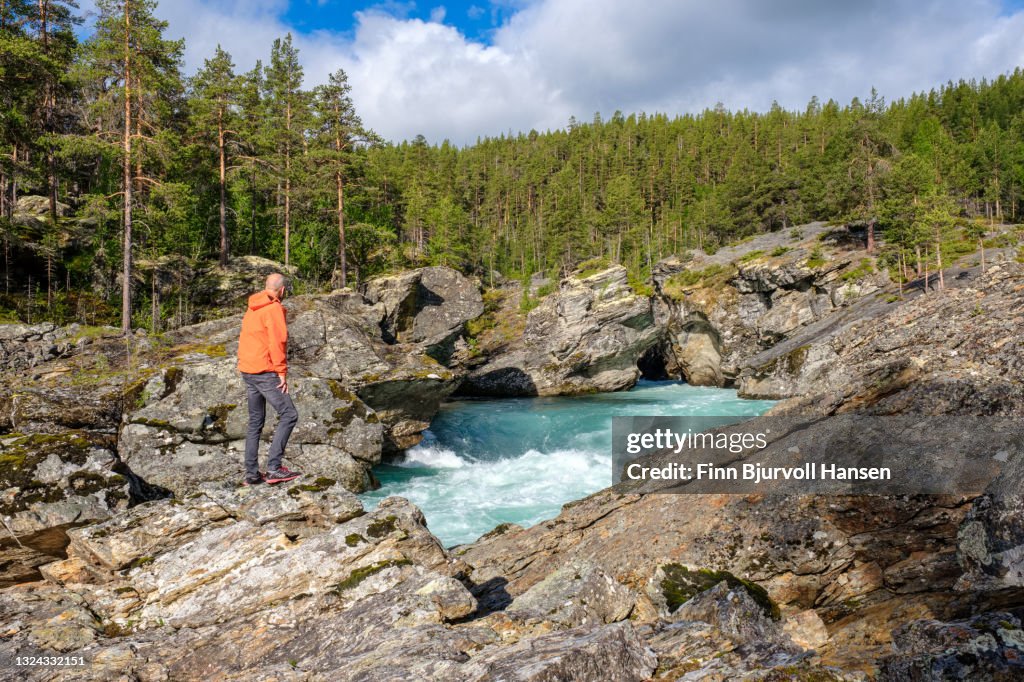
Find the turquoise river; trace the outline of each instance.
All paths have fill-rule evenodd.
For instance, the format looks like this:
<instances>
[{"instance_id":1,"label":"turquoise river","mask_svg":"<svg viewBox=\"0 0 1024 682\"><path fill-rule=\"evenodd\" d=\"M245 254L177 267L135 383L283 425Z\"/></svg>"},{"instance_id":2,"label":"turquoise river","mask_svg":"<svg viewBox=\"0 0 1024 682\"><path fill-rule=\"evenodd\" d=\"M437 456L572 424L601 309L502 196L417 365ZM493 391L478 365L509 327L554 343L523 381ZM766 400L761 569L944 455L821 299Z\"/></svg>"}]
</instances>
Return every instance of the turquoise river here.
<instances>
[{"instance_id":1,"label":"turquoise river","mask_svg":"<svg viewBox=\"0 0 1024 682\"><path fill-rule=\"evenodd\" d=\"M407 451L401 461L376 467L374 471L383 487L362 496L367 507L373 508L384 497L398 495L409 499L423 510L430 530L448 546L472 541L503 522L528 526L557 515L562 505L611 485L611 416L651 416L660 415L753 417L764 413L774 402L738 399L734 390L698 387L672 381L642 381L630 391L573 397L453 400L444 404L421 444Z\"/></svg>"}]
</instances>

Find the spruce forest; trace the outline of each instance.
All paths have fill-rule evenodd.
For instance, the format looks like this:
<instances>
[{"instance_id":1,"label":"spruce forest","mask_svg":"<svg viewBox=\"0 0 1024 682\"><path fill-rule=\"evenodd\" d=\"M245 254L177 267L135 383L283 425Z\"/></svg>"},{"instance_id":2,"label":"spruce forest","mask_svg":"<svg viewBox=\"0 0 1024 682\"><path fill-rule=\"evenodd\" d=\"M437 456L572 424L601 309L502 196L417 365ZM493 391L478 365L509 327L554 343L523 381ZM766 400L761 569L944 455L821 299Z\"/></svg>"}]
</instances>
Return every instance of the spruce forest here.
<instances>
[{"instance_id":1,"label":"spruce forest","mask_svg":"<svg viewBox=\"0 0 1024 682\"><path fill-rule=\"evenodd\" d=\"M568 121L564 129L486 137L467 147L427 140L383 141L357 113L345 72L338 70L324 83L310 84L290 35L268 44L266 59L245 72L220 48L192 75L183 74L183 41L172 40L153 0L97 0L96 29L80 42L77 5L63 0L0 1L0 232L3 244L0 320L102 323L155 329L174 326L181 300L155 300L156 280L249 254L280 261L296 273L300 291L352 285L378 273L430 264L447 265L480 277L485 284L543 271L557 277L594 258L624 264L637 287L644 287L655 261L696 248L709 252L745 237L820 220L862 227L880 264L901 279L943 253L956 255L984 245L997 225L1020 223L1024 190L1024 69L989 80L954 82L887 102L875 91L845 104L814 99L803 110L731 111L715 104L698 115L625 113Z\"/></svg>"}]
</instances>

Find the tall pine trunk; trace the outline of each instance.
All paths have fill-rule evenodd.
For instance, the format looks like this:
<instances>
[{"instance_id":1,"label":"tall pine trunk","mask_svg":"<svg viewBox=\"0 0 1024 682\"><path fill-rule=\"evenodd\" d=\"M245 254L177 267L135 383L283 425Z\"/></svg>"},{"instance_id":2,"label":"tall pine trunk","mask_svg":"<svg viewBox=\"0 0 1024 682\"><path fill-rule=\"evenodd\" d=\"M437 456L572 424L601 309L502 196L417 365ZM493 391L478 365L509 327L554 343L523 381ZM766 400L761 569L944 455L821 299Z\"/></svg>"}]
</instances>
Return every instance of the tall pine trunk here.
<instances>
[{"instance_id":1,"label":"tall pine trunk","mask_svg":"<svg viewBox=\"0 0 1024 682\"><path fill-rule=\"evenodd\" d=\"M53 151L52 144L48 141L46 145L45 158L50 221L54 226L57 221L57 186L55 157ZM54 98L52 79L47 75L43 90L44 118L44 133L52 133ZM40 34L44 55L49 55L48 13L49 7L49 0L38 0L40 27Z\"/></svg>"},{"instance_id":2,"label":"tall pine trunk","mask_svg":"<svg viewBox=\"0 0 1024 682\"><path fill-rule=\"evenodd\" d=\"M347 265L345 235L343 211L344 204L342 175L339 169L336 173L337 213L339 240L339 253L340 281L342 289L347 286Z\"/></svg>"},{"instance_id":3,"label":"tall pine trunk","mask_svg":"<svg viewBox=\"0 0 1024 682\"><path fill-rule=\"evenodd\" d=\"M17 144L13 144L11 155L12 163L11 172L6 192L8 199L5 217L9 220L13 220L13 214L16 209L17 197L17 174L18 152Z\"/></svg>"},{"instance_id":4,"label":"tall pine trunk","mask_svg":"<svg viewBox=\"0 0 1024 682\"><path fill-rule=\"evenodd\" d=\"M335 175L337 199L337 215L339 239L339 261L341 285L342 289L347 286L347 266L344 221L343 211L344 207L343 184L340 156L342 149L340 130L335 130L335 149L339 157L336 161L337 166ZM338 116L338 107L336 102L335 107L336 116Z\"/></svg>"},{"instance_id":5,"label":"tall pine trunk","mask_svg":"<svg viewBox=\"0 0 1024 682\"><path fill-rule=\"evenodd\" d=\"M291 192L290 157L291 109L290 99L286 106L286 130L288 134L285 145L285 177L284 206L284 234L285 264L286 268L290 263L290 196Z\"/></svg>"},{"instance_id":6,"label":"tall pine trunk","mask_svg":"<svg viewBox=\"0 0 1024 682\"><path fill-rule=\"evenodd\" d=\"M129 1L124 4L125 18L124 61L125 68L124 79L124 124L122 173L124 209L124 230L122 286L122 314L121 325L123 334L128 335L131 329L132 255L132 199L133 187L131 162L132 140L131 83L131 46L130 35L131 27Z\"/></svg>"},{"instance_id":7,"label":"tall pine trunk","mask_svg":"<svg viewBox=\"0 0 1024 682\"><path fill-rule=\"evenodd\" d=\"M225 135L223 127L223 109L219 109L218 114L218 140L219 162L219 197L220 201L219 210L220 244L220 250L219 263L222 267L227 265L229 248L226 221L226 166Z\"/></svg>"}]
</instances>

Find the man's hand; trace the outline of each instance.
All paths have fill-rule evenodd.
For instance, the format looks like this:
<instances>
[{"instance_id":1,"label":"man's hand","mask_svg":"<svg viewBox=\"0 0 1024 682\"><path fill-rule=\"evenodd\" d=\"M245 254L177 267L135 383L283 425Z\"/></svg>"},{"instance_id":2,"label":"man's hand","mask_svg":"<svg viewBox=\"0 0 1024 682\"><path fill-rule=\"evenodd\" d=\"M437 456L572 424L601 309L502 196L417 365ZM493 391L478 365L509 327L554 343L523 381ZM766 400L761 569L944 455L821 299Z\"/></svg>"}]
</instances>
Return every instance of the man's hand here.
<instances>
[{"instance_id":1,"label":"man's hand","mask_svg":"<svg viewBox=\"0 0 1024 682\"><path fill-rule=\"evenodd\" d=\"M288 386L287 381L286 374L278 374L279 379L279 383L277 387L282 393L287 394L288 392Z\"/></svg>"}]
</instances>

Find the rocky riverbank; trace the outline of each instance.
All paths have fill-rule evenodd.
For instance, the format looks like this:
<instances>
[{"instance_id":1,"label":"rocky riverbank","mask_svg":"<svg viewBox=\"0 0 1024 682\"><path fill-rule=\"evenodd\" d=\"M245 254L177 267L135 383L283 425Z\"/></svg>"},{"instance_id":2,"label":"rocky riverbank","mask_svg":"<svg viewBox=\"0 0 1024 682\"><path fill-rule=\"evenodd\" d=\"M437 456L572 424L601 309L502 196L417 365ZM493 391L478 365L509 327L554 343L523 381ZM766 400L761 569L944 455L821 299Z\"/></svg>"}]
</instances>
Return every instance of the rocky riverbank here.
<instances>
[{"instance_id":1,"label":"rocky riverbank","mask_svg":"<svg viewBox=\"0 0 1024 682\"><path fill-rule=\"evenodd\" d=\"M0 326L0 509L6 526L0 539L0 664L35 654L85 656L86 668L28 670L37 679L442 679L446 680L857 679L1013 678L1024 660L1021 461L1011 458L981 496L703 497L601 493L566 506L558 517L528 529L502 525L470 545L444 549L413 505L393 497L368 514L353 494L374 486L372 465L418 442L443 400L455 391L478 395L559 395L628 388L641 376L681 376L696 384L735 385L746 395L785 398L778 413L827 415L851 412L1019 416L1024 407L1019 327L1024 268L1001 262L983 275L968 266L944 293L909 292L904 299L844 231L812 225L761 237L711 256L692 254L657 264L653 296L634 290L621 266L574 274L527 311L519 283L482 293L480 284L447 268L427 268L372 281L360 288L288 300L294 397L302 419L293 436L290 461L309 474L291 487L239 489L245 409L233 359L239 315L227 316L158 336L119 337L110 329L16 325Z\"/></svg>"}]
</instances>

